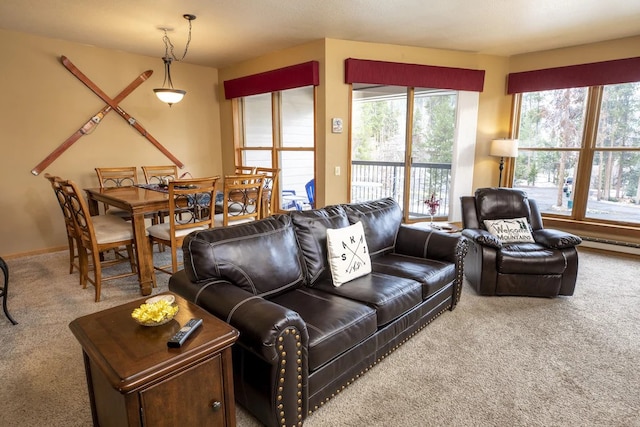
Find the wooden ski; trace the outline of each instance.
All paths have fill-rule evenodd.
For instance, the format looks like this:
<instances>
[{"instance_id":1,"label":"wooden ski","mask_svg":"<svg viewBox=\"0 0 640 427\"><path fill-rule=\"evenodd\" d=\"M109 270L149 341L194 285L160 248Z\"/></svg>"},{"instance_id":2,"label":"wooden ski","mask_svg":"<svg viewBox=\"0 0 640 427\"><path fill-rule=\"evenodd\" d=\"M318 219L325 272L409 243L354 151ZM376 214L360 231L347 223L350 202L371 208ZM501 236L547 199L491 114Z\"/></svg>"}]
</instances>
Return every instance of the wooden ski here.
<instances>
[{"instance_id":1,"label":"wooden ski","mask_svg":"<svg viewBox=\"0 0 640 427\"><path fill-rule=\"evenodd\" d=\"M87 121L87 122L37 165L32 169L31 174L37 176L70 147L81 137L91 132L100 122L104 116L112 110L111 106L107 105L98 112ZM113 100L117 105L123 100L139 86L151 76L154 71L148 70L141 74L116 96Z\"/></svg>"},{"instance_id":2,"label":"wooden ski","mask_svg":"<svg viewBox=\"0 0 640 427\"><path fill-rule=\"evenodd\" d=\"M180 168L184 168L184 164L181 162L138 123L135 118L126 113L118 104L105 93L85 75L65 56L61 56L62 64L75 76L122 117L143 136L157 148L176 165Z\"/></svg>"}]
</instances>

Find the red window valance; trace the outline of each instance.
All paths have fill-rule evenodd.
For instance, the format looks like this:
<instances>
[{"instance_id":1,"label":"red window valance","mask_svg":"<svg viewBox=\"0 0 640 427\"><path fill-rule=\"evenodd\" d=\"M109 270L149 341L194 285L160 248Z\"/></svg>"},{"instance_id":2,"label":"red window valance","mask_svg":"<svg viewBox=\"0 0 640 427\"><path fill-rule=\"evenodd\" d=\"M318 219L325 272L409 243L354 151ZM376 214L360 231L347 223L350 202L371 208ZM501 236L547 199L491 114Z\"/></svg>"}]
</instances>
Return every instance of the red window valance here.
<instances>
[{"instance_id":1,"label":"red window valance","mask_svg":"<svg viewBox=\"0 0 640 427\"><path fill-rule=\"evenodd\" d=\"M361 83L444 89L460 90L481 92L483 90L485 71L481 70L425 65L400 63L349 58L345 62L345 83Z\"/></svg>"},{"instance_id":2,"label":"red window valance","mask_svg":"<svg viewBox=\"0 0 640 427\"><path fill-rule=\"evenodd\" d=\"M310 61L308 62L294 65L261 73L224 81L225 98L229 99L258 94L266 93L312 85L317 86L319 83L319 65L318 61Z\"/></svg>"},{"instance_id":3,"label":"red window valance","mask_svg":"<svg viewBox=\"0 0 640 427\"><path fill-rule=\"evenodd\" d=\"M626 83L640 81L640 57L631 58L568 66L513 73L508 75L507 94L579 87Z\"/></svg>"}]
</instances>

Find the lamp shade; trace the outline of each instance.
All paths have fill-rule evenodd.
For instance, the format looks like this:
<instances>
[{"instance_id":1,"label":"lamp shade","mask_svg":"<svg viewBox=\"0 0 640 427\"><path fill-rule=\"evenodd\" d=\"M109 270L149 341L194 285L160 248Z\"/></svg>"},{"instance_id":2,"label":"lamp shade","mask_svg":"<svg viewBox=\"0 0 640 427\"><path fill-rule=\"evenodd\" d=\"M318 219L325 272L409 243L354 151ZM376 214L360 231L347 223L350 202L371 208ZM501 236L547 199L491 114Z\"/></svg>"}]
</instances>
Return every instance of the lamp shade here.
<instances>
[{"instance_id":1,"label":"lamp shade","mask_svg":"<svg viewBox=\"0 0 640 427\"><path fill-rule=\"evenodd\" d=\"M169 89L163 88L161 89L154 89L155 94L161 101L166 103L170 105L181 101L186 93L186 91L177 89Z\"/></svg>"},{"instance_id":2,"label":"lamp shade","mask_svg":"<svg viewBox=\"0 0 640 427\"><path fill-rule=\"evenodd\" d=\"M498 157L517 157L518 153L518 139L498 139L491 141L490 149L490 155Z\"/></svg>"}]
</instances>

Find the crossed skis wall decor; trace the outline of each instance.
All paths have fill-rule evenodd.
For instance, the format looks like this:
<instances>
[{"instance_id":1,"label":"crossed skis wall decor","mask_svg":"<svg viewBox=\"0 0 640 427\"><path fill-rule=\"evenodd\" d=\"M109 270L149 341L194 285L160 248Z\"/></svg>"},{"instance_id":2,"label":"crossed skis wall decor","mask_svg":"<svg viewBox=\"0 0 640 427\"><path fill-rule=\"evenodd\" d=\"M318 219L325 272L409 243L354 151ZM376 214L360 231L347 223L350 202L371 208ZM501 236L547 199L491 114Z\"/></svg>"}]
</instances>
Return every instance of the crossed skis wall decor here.
<instances>
[{"instance_id":1,"label":"crossed skis wall decor","mask_svg":"<svg viewBox=\"0 0 640 427\"><path fill-rule=\"evenodd\" d=\"M51 153L42 161L32 169L31 173L37 176L47 167L61 155L81 137L91 132L100 122L105 115L114 110L126 121L176 165L181 169L185 165L181 162L140 125L137 120L123 110L118 104L123 100L147 79L154 71L148 70L142 73L115 97L112 99L85 75L65 56L61 56L61 62L70 72L84 84L107 104L98 112L93 116L80 128Z\"/></svg>"}]
</instances>

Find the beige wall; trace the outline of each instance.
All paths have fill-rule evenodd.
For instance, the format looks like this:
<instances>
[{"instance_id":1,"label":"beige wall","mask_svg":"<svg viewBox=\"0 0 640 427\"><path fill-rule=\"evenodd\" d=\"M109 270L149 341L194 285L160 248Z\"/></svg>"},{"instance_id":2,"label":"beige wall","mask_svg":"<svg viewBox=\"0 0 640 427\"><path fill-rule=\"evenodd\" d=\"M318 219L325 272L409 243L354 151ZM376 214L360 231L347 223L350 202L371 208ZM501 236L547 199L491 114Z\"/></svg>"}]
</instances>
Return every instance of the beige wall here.
<instances>
[{"instance_id":1,"label":"beige wall","mask_svg":"<svg viewBox=\"0 0 640 427\"><path fill-rule=\"evenodd\" d=\"M83 188L98 186L94 167L172 164L165 156L114 112L107 115L93 133L84 136L38 176L30 174L32 169L104 106L103 102L61 65L59 55L65 55L109 96L113 97L145 70L152 69L155 73L121 103L123 109L137 119L141 125L186 166L183 170L199 176L221 173L220 115L215 93L218 77L216 69L174 62L172 75L175 86L188 91L184 100L170 108L156 99L152 89L163 85L163 65L161 59L136 55L57 40L0 30L0 49L4 57L0 64L0 72L4 101L0 106L1 141L0 174L2 185L0 233L0 256L4 257L66 247L66 237L62 215L48 181L42 176L47 172L74 180Z\"/></svg>"},{"instance_id":2,"label":"beige wall","mask_svg":"<svg viewBox=\"0 0 640 427\"><path fill-rule=\"evenodd\" d=\"M517 55L510 57L510 72L516 72L556 67L586 63L628 58L640 56L640 36L626 38L583 45L567 48Z\"/></svg>"},{"instance_id":3,"label":"beige wall","mask_svg":"<svg viewBox=\"0 0 640 427\"><path fill-rule=\"evenodd\" d=\"M276 52L220 70L178 63L172 69L176 86L188 91L184 101L170 108L156 100L151 89L162 85L163 71L160 58L146 57L67 42L0 30L0 49L6 57L0 64L5 102L0 107L0 123L2 127L0 170L3 186L1 204L0 255L5 257L66 247L66 240L61 213L47 181L41 176L30 175L32 168L103 107L103 103L60 64L58 58L63 53L110 96L114 96L144 70L153 69L154 75L121 103L122 107L133 116L162 144L186 165L185 169L196 175L220 174L233 169L234 162L231 102L224 99L223 81L311 60L320 62L320 85L318 89L316 174L318 205L347 201L349 88L344 82L344 60L348 57L486 70L484 90L480 95L473 188L495 185L498 177L497 160L488 155L489 140L509 134L512 97L505 95L506 76L510 72L640 56L640 36L564 49L526 54L508 58L434 49L327 39ZM171 163L160 152L115 114L111 112L91 135L84 136L44 171L75 180L83 187L97 186L94 169L98 166L134 166ZM334 117L344 118L345 130L341 135L330 133L330 119ZM341 166L342 175L334 176L335 166Z\"/></svg>"}]
</instances>

